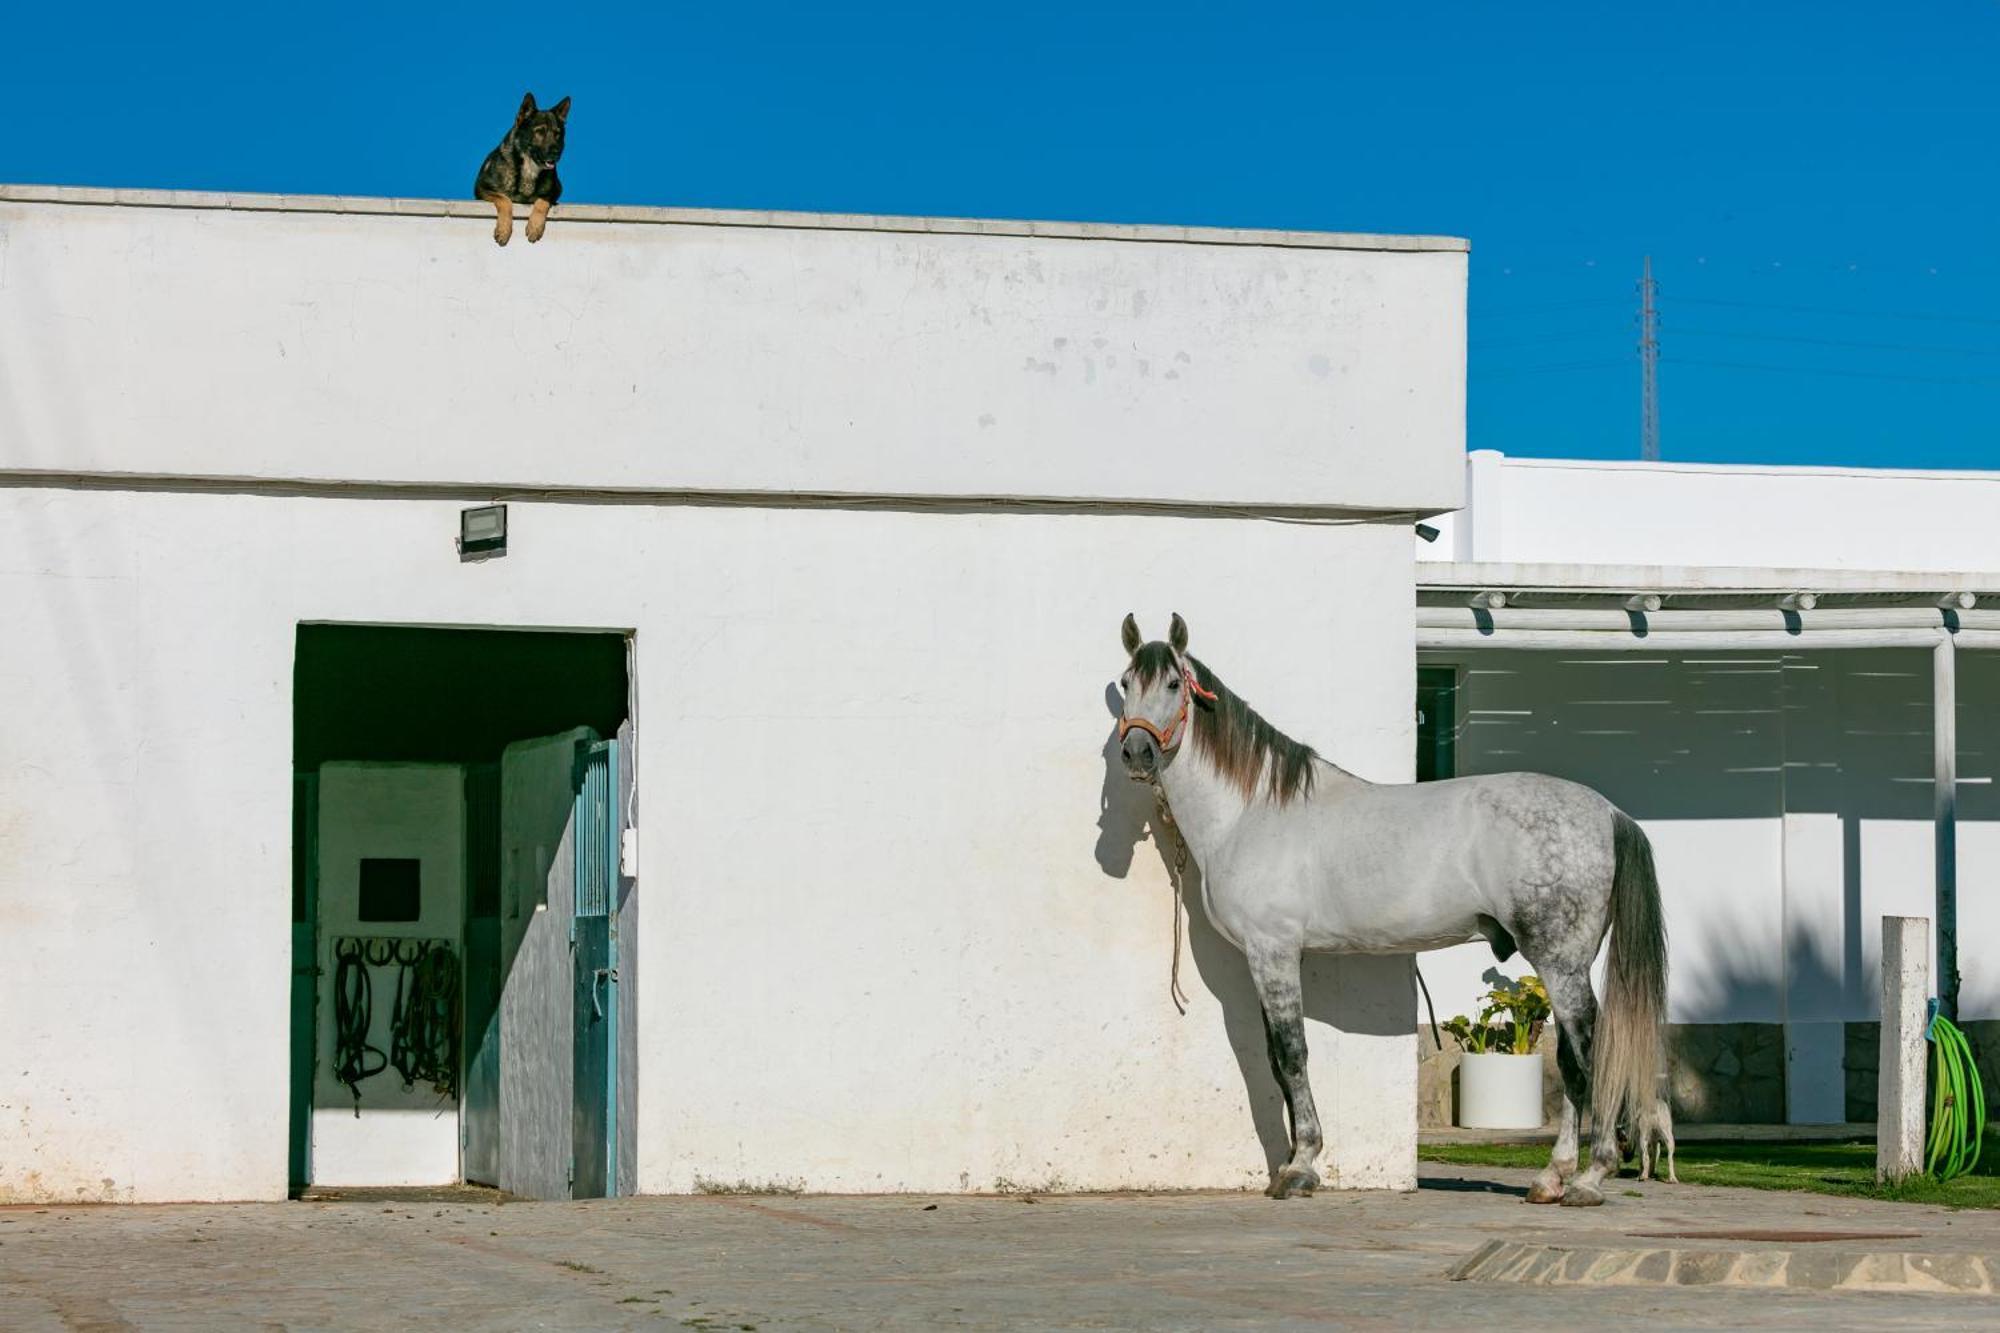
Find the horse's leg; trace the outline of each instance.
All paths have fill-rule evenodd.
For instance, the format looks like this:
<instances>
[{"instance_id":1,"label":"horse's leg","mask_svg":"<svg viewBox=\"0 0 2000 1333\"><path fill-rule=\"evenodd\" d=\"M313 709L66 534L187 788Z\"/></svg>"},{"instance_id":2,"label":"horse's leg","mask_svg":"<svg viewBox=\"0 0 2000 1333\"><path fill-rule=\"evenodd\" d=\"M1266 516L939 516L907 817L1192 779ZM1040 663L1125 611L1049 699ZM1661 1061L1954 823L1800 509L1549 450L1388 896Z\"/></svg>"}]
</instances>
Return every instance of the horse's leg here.
<instances>
[{"instance_id":1,"label":"horse's leg","mask_svg":"<svg viewBox=\"0 0 2000 1333\"><path fill-rule=\"evenodd\" d=\"M1542 974L1557 1027L1557 1061L1565 1092L1557 1140L1547 1166L1537 1176L1530 1189L1528 1201L1538 1203L1568 1202L1569 1182L1578 1169L1579 1121L1590 1105L1590 1034L1595 1021L1596 1005L1587 970L1569 972L1543 968Z\"/></svg>"},{"instance_id":2,"label":"horse's leg","mask_svg":"<svg viewBox=\"0 0 2000 1333\"><path fill-rule=\"evenodd\" d=\"M1534 1203L1554 1203L1560 1201L1565 1191L1565 1183L1576 1171L1578 1156L1578 1112L1567 1090L1562 1100L1557 1136L1549 1164L1540 1171L1531 1185L1527 1199Z\"/></svg>"},{"instance_id":3,"label":"horse's leg","mask_svg":"<svg viewBox=\"0 0 2000 1333\"><path fill-rule=\"evenodd\" d=\"M1567 1206L1589 1206L1603 1203L1601 1183L1607 1176L1615 1177L1621 1162L1615 1116L1592 1115L1592 1037L1598 1010L1587 967L1543 974L1558 1028L1558 1062L1569 1098L1578 1116L1591 1115L1594 1147L1587 1168L1563 1185L1558 1200ZM1574 1171L1576 1146L1572 1139L1568 1167ZM1552 1158L1551 1166L1562 1175L1561 1164Z\"/></svg>"},{"instance_id":4,"label":"horse's leg","mask_svg":"<svg viewBox=\"0 0 2000 1333\"><path fill-rule=\"evenodd\" d=\"M1293 1147L1291 1159L1278 1170L1266 1192L1273 1198L1286 1198L1296 1194L1310 1195L1320 1183L1313 1165L1322 1147L1321 1131L1307 1077L1307 1050L1304 1032L1299 950L1289 949L1257 950L1248 954L1253 980L1259 995L1274 1075L1283 1091L1290 1118Z\"/></svg>"}]
</instances>

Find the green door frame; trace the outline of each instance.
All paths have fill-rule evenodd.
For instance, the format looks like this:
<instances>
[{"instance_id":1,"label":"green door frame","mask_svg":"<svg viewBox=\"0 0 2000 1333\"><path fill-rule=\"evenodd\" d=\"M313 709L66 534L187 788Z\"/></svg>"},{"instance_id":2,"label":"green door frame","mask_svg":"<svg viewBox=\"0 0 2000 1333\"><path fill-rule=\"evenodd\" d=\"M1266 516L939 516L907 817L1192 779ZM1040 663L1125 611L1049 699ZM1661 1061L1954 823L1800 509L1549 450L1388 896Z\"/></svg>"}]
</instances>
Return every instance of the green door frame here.
<instances>
[{"instance_id":1,"label":"green door frame","mask_svg":"<svg viewBox=\"0 0 2000 1333\"><path fill-rule=\"evenodd\" d=\"M296 1194L311 1184L311 1124L315 1068L317 1059L318 947L318 773L295 773L293 782L292 895L290 1018L290 1086L288 1128L288 1192Z\"/></svg>"}]
</instances>

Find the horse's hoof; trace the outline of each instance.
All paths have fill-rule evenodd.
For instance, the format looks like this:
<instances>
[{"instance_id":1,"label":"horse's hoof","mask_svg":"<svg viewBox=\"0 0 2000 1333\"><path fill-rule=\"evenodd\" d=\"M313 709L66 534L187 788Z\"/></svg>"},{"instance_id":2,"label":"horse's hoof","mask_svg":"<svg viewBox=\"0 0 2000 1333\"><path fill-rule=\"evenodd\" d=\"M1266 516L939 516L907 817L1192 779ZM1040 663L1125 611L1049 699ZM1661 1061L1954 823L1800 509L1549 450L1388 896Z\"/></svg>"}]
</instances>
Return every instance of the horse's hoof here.
<instances>
[{"instance_id":1,"label":"horse's hoof","mask_svg":"<svg viewBox=\"0 0 2000 1333\"><path fill-rule=\"evenodd\" d=\"M1550 1182L1538 1179L1531 1185L1526 1197L1526 1202L1533 1204L1554 1204L1562 1202L1565 1197L1565 1188L1561 1182Z\"/></svg>"},{"instance_id":2,"label":"horse's hoof","mask_svg":"<svg viewBox=\"0 0 2000 1333\"><path fill-rule=\"evenodd\" d=\"M1266 1191L1267 1196L1277 1200L1298 1196L1310 1197L1319 1185L1319 1178L1313 1170L1301 1168L1286 1168L1281 1170Z\"/></svg>"},{"instance_id":3,"label":"horse's hoof","mask_svg":"<svg viewBox=\"0 0 2000 1333\"><path fill-rule=\"evenodd\" d=\"M1564 1206L1577 1207L1601 1206L1604 1202L1604 1195L1596 1187L1578 1182L1572 1182L1559 1201Z\"/></svg>"}]
</instances>

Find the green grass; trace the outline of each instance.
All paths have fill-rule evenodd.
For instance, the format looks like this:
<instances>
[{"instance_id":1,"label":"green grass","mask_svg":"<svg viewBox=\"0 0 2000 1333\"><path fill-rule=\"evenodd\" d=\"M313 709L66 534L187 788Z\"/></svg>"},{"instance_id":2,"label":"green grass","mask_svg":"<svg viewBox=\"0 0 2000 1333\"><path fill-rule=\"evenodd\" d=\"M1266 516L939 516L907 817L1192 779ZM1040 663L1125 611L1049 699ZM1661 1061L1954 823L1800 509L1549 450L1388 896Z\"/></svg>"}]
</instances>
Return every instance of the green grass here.
<instances>
[{"instance_id":1,"label":"green grass","mask_svg":"<svg viewBox=\"0 0 2000 1333\"><path fill-rule=\"evenodd\" d=\"M1777 1142L1682 1143L1675 1159L1681 1184L1798 1191L1969 1208L2000 1208L2000 1132L1989 1130L1975 1173L1942 1183L1921 1176L1896 1187L1876 1186L1874 1141L1781 1143ZM1548 1146L1529 1144L1433 1144L1419 1149L1423 1160L1469 1166L1539 1168L1548 1161ZM1636 1178L1636 1166L1626 1166L1623 1177Z\"/></svg>"}]
</instances>

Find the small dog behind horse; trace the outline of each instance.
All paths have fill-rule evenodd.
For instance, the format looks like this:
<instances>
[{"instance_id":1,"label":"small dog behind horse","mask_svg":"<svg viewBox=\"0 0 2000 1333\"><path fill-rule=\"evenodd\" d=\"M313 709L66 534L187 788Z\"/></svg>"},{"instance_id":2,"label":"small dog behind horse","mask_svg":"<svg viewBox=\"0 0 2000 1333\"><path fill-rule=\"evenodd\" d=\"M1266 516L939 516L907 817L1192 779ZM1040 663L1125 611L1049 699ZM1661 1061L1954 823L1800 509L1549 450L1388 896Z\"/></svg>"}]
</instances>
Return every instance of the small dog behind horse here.
<instances>
[{"instance_id":1,"label":"small dog behind horse","mask_svg":"<svg viewBox=\"0 0 2000 1333\"><path fill-rule=\"evenodd\" d=\"M1639 1165L1639 1180L1652 1180L1663 1149L1666 1165L1665 1181L1679 1184L1675 1168L1675 1142L1671 1110L1666 1096L1655 1097L1653 1104L1638 1115L1632 1128Z\"/></svg>"}]
</instances>

